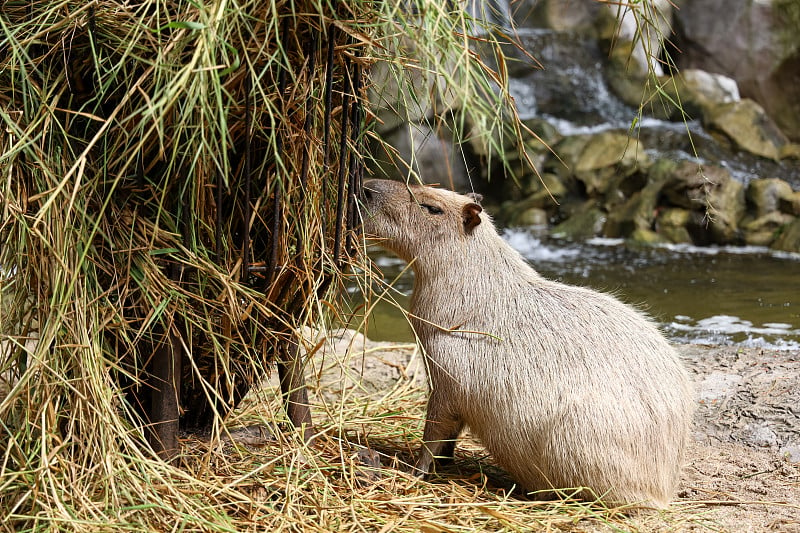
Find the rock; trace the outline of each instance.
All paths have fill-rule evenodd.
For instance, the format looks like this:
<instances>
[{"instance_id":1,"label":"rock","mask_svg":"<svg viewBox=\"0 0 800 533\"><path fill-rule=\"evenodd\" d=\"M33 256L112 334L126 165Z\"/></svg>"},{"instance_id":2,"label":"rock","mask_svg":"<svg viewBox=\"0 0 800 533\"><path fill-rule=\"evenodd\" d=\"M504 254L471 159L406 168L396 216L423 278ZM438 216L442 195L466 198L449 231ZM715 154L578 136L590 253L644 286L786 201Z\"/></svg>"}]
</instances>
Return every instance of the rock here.
<instances>
[{"instance_id":1,"label":"rock","mask_svg":"<svg viewBox=\"0 0 800 533\"><path fill-rule=\"evenodd\" d=\"M709 196L709 207L707 214L709 221L709 228L714 244L734 244L738 237L738 222L743 216L745 212L745 203L744 186L739 182L731 178L713 187Z\"/></svg>"},{"instance_id":2,"label":"rock","mask_svg":"<svg viewBox=\"0 0 800 533\"><path fill-rule=\"evenodd\" d=\"M543 209L535 207L522 210L517 216L511 218L510 223L515 226L530 227L544 227L548 226L549 220L548 212Z\"/></svg>"},{"instance_id":3,"label":"rock","mask_svg":"<svg viewBox=\"0 0 800 533\"><path fill-rule=\"evenodd\" d=\"M662 227L668 226L669 227L684 227L690 222L690 211L679 208L669 208L661 210L658 215L657 224Z\"/></svg>"},{"instance_id":4,"label":"rock","mask_svg":"<svg viewBox=\"0 0 800 533\"><path fill-rule=\"evenodd\" d=\"M544 173L539 176L530 176L527 189L528 195L522 202L524 206L529 207L550 208L555 206L559 200L567 194L567 189L558 177L552 173Z\"/></svg>"},{"instance_id":5,"label":"rock","mask_svg":"<svg viewBox=\"0 0 800 533\"><path fill-rule=\"evenodd\" d=\"M784 227L777 239L772 244L771 248L778 250L791 252L800 253L800 218L795 218L794 221Z\"/></svg>"},{"instance_id":6,"label":"rock","mask_svg":"<svg viewBox=\"0 0 800 533\"><path fill-rule=\"evenodd\" d=\"M606 222L606 213L596 207L588 207L587 209L578 211L566 220L554 227L551 231L552 237L574 240L584 240L601 234L603 227Z\"/></svg>"},{"instance_id":7,"label":"rock","mask_svg":"<svg viewBox=\"0 0 800 533\"><path fill-rule=\"evenodd\" d=\"M662 191L664 196L669 204L703 214L698 219L694 216L688 229L695 243L703 245L709 243L726 244L733 243L738 239L737 223L745 214L745 198L743 185L732 178L727 170L713 165L702 166L691 161L683 161L675 166L670 173L669 166L665 165L663 172L667 173L668 177Z\"/></svg>"},{"instance_id":8,"label":"rock","mask_svg":"<svg viewBox=\"0 0 800 533\"><path fill-rule=\"evenodd\" d=\"M565 2L561 0L523 0L513 2L513 18L518 28L545 28L558 31L593 32L595 25L595 20L602 4L594 1Z\"/></svg>"},{"instance_id":9,"label":"rock","mask_svg":"<svg viewBox=\"0 0 800 533\"><path fill-rule=\"evenodd\" d=\"M670 241L655 231L640 228L636 228L629 236L627 240L630 245L651 246L669 243Z\"/></svg>"},{"instance_id":10,"label":"rock","mask_svg":"<svg viewBox=\"0 0 800 533\"><path fill-rule=\"evenodd\" d=\"M660 211L656 220L656 231L666 239L673 243L691 243L692 239L687 227L691 220L691 211L680 208L667 208Z\"/></svg>"},{"instance_id":11,"label":"rock","mask_svg":"<svg viewBox=\"0 0 800 533\"><path fill-rule=\"evenodd\" d=\"M757 246L769 246L775 239L779 233L780 229L793 221L794 217L777 211L773 211L752 220L743 220L740 225L744 233L745 244Z\"/></svg>"},{"instance_id":12,"label":"rock","mask_svg":"<svg viewBox=\"0 0 800 533\"><path fill-rule=\"evenodd\" d=\"M800 143L788 143L782 147L780 155L781 159L789 159L800 160Z\"/></svg>"},{"instance_id":13,"label":"rock","mask_svg":"<svg viewBox=\"0 0 800 533\"><path fill-rule=\"evenodd\" d=\"M433 87L434 77L415 69L399 67L384 61L378 61L371 68L370 74L369 97L379 120L375 130L382 135L393 131L408 122L413 123L419 122L430 116L432 102L430 96Z\"/></svg>"},{"instance_id":14,"label":"rock","mask_svg":"<svg viewBox=\"0 0 800 533\"><path fill-rule=\"evenodd\" d=\"M791 186L786 182L777 178L769 178L765 179L753 179L748 185L746 196L747 200L755 207L757 219L770 213L779 210L783 202L791 203L793 192Z\"/></svg>"},{"instance_id":15,"label":"rock","mask_svg":"<svg viewBox=\"0 0 800 533\"><path fill-rule=\"evenodd\" d=\"M741 101L738 87L733 79L719 74L714 74L698 69L684 69L675 79L676 91L680 98L680 102L685 112L693 118L703 117L717 105Z\"/></svg>"},{"instance_id":16,"label":"rock","mask_svg":"<svg viewBox=\"0 0 800 533\"><path fill-rule=\"evenodd\" d=\"M778 437L775 431L770 428L766 423L756 423L747 427L745 431L748 433L748 441L756 446L765 447L776 447L778 444Z\"/></svg>"},{"instance_id":17,"label":"rock","mask_svg":"<svg viewBox=\"0 0 800 533\"><path fill-rule=\"evenodd\" d=\"M674 4L672 0L654 0L646 3L604 3L605 8L599 16L600 36L613 46L626 48L630 51L625 62L628 66L628 73L630 77L642 80L649 74L658 76L664 74L659 58L661 54L663 38L671 33L671 23ZM564 2L565 6L569 6L570 2Z\"/></svg>"},{"instance_id":18,"label":"rock","mask_svg":"<svg viewBox=\"0 0 800 533\"><path fill-rule=\"evenodd\" d=\"M717 167L702 168L698 163L683 161L674 165L662 164L659 169L667 178L662 192L670 205L692 210L704 209L707 204L707 190L713 181L722 181L728 175L726 171Z\"/></svg>"},{"instance_id":19,"label":"rock","mask_svg":"<svg viewBox=\"0 0 800 533\"><path fill-rule=\"evenodd\" d=\"M779 204L779 208L781 212L794 215L796 216L800 216L800 191L795 191L790 195L786 197L780 199Z\"/></svg>"},{"instance_id":20,"label":"rock","mask_svg":"<svg viewBox=\"0 0 800 533\"><path fill-rule=\"evenodd\" d=\"M576 146L581 148L571 153L557 151L571 169L576 178L585 184L587 196L591 197L605 194L616 181L632 174L637 171L646 170L650 163L649 158L645 152L644 148L638 140L622 133L610 131L606 131L599 134L590 136L587 140L576 140Z\"/></svg>"},{"instance_id":21,"label":"rock","mask_svg":"<svg viewBox=\"0 0 800 533\"><path fill-rule=\"evenodd\" d=\"M608 218L603 230L604 234L609 237L627 237L637 230L645 230L649 231L653 229L659 202L664 185L668 183L677 167L675 163L669 160L663 159L653 164L649 170L645 185L638 191L626 192L630 197L620 205L609 209Z\"/></svg>"},{"instance_id":22,"label":"rock","mask_svg":"<svg viewBox=\"0 0 800 533\"><path fill-rule=\"evenodd\" d=\"M533 152L551 152L551 147L555 145L562 137L556 128L551 123L544 119L536 117L527 119L521 121L523 127L522 134L527 147Z\"/></svg>"},{"instance_id":23,"label":"rock","mask_svg":"<svg viewBox=\"0 0 800 533\"><path fill-rule=\"evenodd\" d=\"M608 237L627 237L637 230L650 230L655 219L657 196L657 191L646 188L633 194L622 206L609 212L606 223L603 228L603 234Z\"/></svg>"},{"instance_id":24,"label":"rock","mask_svg":"<svg viewBox=\"0 0 800 533\"><path fill-rule=\"evenodd\" d=\"M787 138L775 124L760 105L748 98L740 101L720 105L708 110L705 119L706 125L709 129L722 133L734 143L738 148L760 156L775 160L780 159L782 147L789 142Z\"/></svg>"},{"instance_id":25,"label":"rock","mask_svg":"<svg viewBox=\"0 0 800 533\"><path fill-rule=\"evenodd\" d=\"M674 84L669 76L652 76L642 71L647 65L631 66L631 59L636 52L634 42L615 43L605 64L605 77L609 87L618 98L628 106L641 110L643 114L662 119L669 119L678 115L677 110L673 103L676 96ZM667 98L660 94L656 94L656 86L667 94Z\"/></svg>"},{"instance_id":26,"label":"rock","mask_svg":"<svg viewBox=\"0 0 800 533\"><path fill-rule=\"evenodd\" d=\"M791 444L780 448L780 452L785 455L788 461L795 463L800 462L800 445L796 444Z\"/></svg>"},{"instance_id":27,"label":"rock","mask_svg":"<svg viewBox=\"0 0 800 533\"><path fill-rule=\"evenodd\" d=\"M658 229L658 233L664 237L668 241L675 244L691 244L693 241L691 235L686 227L664 227Z\"/></svg>"},{"instance_id":28,"label":"rock","mask_svg":"<svg viewBox=\"0 0 800 533\"><path fill-rule=\"evenodd\" d=\"M796 37L800 31L800 14L795 0L754 1L750 0L680 0L674 12L676 35L671 39L681 53L674 55L680 69L695 68L722 74L736 80L742 95L753 99L763 106L787 135L795 140L800 139L800 40Z\"/></svg>"}]
</instances>

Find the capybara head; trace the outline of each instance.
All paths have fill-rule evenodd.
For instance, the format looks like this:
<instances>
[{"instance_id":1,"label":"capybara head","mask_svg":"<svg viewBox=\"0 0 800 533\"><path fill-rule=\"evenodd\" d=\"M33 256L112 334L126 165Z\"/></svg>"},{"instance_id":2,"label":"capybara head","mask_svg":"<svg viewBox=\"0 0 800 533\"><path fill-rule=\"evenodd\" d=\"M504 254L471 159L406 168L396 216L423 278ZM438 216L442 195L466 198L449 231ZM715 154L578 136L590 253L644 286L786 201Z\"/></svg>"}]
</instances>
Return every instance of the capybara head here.
<instances>
[{"instance_id":1,"label":"capybara head","mask_svg":"<svg viewBox=\"0 0 800 533\"><path fill-rule=\"evenodd\" d=\"M369 180L364 183L365 209L362 215L365 234L369 237L381 239L380 244L399 255L402 259L409 261L422 255L424 251L452 245L471 237L482 222L491 226L475 196L468 196L441 189L420 185L409 185L403 182L386 180Z\"/></svg>"}]
</instances>

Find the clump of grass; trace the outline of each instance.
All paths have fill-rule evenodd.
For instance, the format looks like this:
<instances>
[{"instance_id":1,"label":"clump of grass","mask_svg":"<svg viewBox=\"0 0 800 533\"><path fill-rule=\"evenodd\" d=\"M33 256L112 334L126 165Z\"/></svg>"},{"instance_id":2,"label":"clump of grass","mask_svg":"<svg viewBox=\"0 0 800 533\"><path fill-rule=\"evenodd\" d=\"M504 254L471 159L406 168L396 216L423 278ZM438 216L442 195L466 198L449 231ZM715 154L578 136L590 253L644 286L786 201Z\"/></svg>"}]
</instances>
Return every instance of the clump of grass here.
<instances>
[{"instance_id":1,"label":"clump of grass","mask_svg":"<svg viewBox=\"0 0 800 533\"><path fill-rule=\"evenodd\" d=\"M286 360L304 324L316 324L340 310L337 295L345 268L361 248L357 233L357 200L363 175L364 141L375 116L366 95L368 67L384 61L399 77L410 69L438 76L446 64L448 89L476 118L508 103L485 89L493 82L478 58L468 52L467 17L456 9L428 0L403 5L356 1L189 2L176 0L153 3L94 2L4 2L0 18L0 101L3 136L0 142L0 235L1 389L0 402L0 519L11 529L182 529L239 530L243 518L276 512L285 526L299 509L293 496L334 467L288 461L303 443L289 439L285 453L257 472L282 488L282 501L253 499L245 489L250 476L221 483L209 470L215 456L205 451L193 465L191 449L171 464L159 459L159 422L180 417L185 427L202 427L219 436L223 420L268 373L272 362ZM416 42L414 55L400 45L411 38Z\"/></svg>"},{"instance_id":2,"label":"clump of grass","mask_svg":"<svg viewBox=\"0 0 800 533\"><path fill-rule=\"evenodd\" d=\"M347 265L360 260L357 208L366 143L380 101L367 98L367 68L384 63L405 98L420 102L412 71L429 80L428 99L458 113L459 135L475 130L493 144L503 129L499 116L514 116L502 76L470 49L476 23L451 3L425 0L402 4L357 0L164 2L8 2L0 9L0 198L0 522L6 530L222 531L311 530L518 528L513 512L527 513L539 506L466 481L423 483L397 468L366 484L351 453L369 426L369 445L406 460L418 430L394 422L422 417L423 395L417 388L396 389L379 401L356 400L314 404L319 444L310 448L299 431L276 432L278 441L261 450L219 448L219 437L228 427L257 422L273 427L283 420L280 391L259 387L276 359L283 360L305 327L343 313L338 297ZM204 427L211 441L184 433L175 461L163 462L147 416L156 401L187 427ZM542 507L559 524L589 513L549 503Z\"/></svg>"}]
</instances>

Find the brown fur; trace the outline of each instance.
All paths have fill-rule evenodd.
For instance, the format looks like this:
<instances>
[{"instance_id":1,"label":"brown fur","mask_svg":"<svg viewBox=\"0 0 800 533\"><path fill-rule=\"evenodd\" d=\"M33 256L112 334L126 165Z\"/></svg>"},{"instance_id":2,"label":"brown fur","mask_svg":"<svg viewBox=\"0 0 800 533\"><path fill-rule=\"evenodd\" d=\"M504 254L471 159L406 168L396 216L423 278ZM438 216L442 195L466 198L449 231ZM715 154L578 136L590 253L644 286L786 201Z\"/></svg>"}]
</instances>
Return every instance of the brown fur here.
<instances>
[{"instance_id":1,"label":"brown fur","mask_svg":"<svg viewBox=\"0 0 800 533\"><path fill-rule=\"evenodd\" d=\"M451 455L457 437L467 424L498 462L527 490L585 487L584 497L599 496L608 503L664 507L676 490L694 408L689 378L676 354L649 319L609 295L543 279L498 235L490 220L473 198L438 189L382 180L367 181L364 222L366 234L381 239L381 244L412 264L416 277L411 306L412 324L424 350L431 384L423 447L416 466L420 472L429 472L434 456Z\"/></svg>"}]
</instances>

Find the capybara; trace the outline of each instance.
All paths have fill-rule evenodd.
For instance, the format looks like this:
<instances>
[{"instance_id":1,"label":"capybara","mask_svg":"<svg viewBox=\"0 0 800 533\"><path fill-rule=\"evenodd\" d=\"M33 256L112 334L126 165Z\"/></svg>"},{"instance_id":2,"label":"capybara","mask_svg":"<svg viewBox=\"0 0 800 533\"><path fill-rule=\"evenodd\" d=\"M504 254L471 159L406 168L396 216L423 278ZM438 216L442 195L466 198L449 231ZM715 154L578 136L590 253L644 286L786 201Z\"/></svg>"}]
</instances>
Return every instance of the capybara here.
<instances>
[{"instance_id":1,"label":"capybara","mask_svg":"<svg viewBox=\"0 0 800 533\"><path fill-rule=\"evenodd\" d=\"M473 197L431 187L384 180L370 180L365 183L363 226L366 235L410 263L415 274L410 320L425 354L431 387L421 452L416 464L417 473L428 473L435 457L451 456L459 433L467 425L522 488L533 491L584 487L580 495L617 505L666 506L676 491L693 413L693 397L689 377L676 353L648 317L607 294L544 279L499 236L492 222Z\"/></svg>"}]
</instances>

